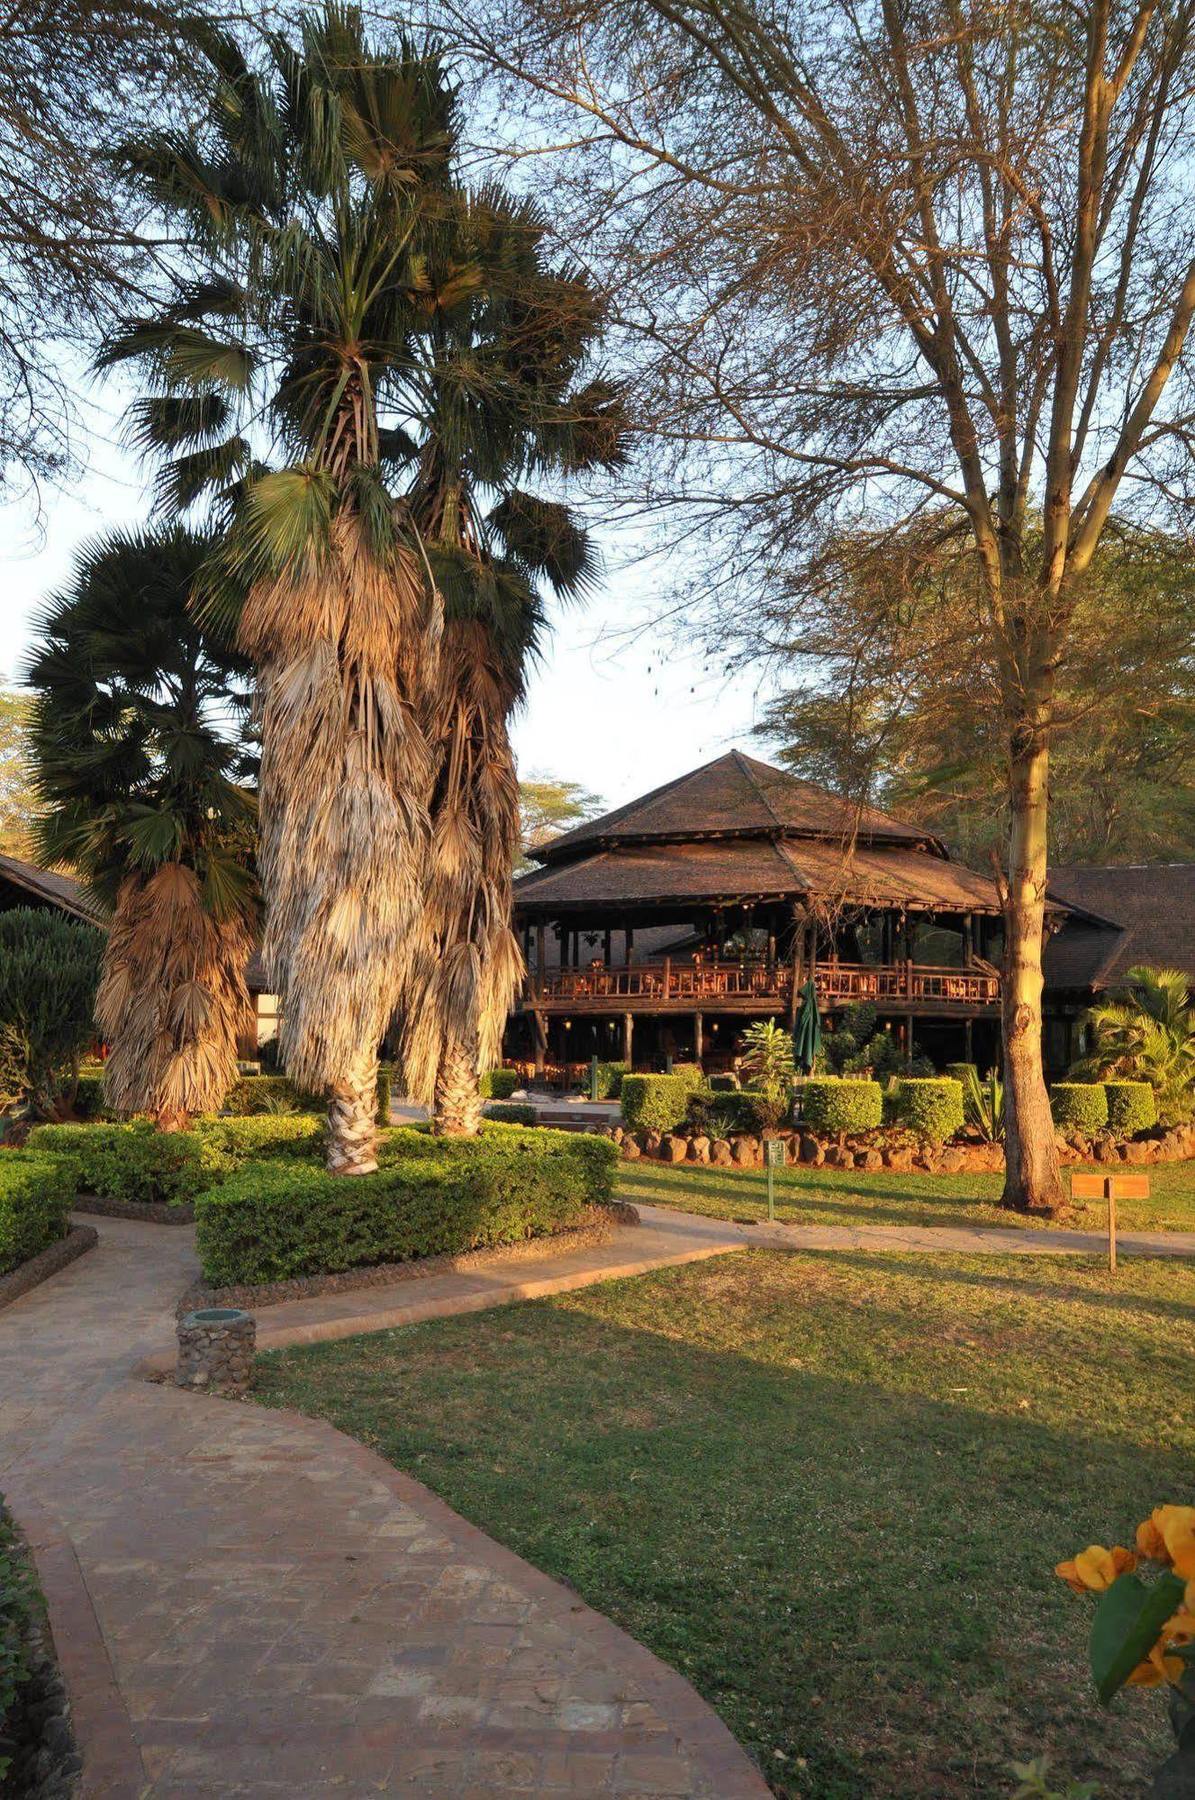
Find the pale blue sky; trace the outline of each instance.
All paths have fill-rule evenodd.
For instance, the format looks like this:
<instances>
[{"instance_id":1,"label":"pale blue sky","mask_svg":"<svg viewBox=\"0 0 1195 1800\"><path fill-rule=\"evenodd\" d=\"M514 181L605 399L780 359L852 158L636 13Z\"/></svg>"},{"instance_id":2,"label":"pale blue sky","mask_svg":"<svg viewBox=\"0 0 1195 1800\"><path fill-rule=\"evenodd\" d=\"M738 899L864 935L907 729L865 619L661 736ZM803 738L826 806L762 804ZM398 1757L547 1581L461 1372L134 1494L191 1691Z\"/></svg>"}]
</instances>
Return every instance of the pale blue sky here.
<instances>
[{"instance_id":1,"label":"pale blue sky","mask_svg":"<svg viewBox=\"0 0 1195 1800\"><path fill-rule=\"evenodd\" d=\"M515 726L515 742L521 770L577 781L616 806L737 744L747 749L758 702L757 681L751 676L728 677L718 660L686 649L673 632L651 629L662 608L660 571L649 564L607 554L610 570L604 587L585 608L560 615L548 657L532 678L528 707ZM45 491L39 529L28 508L16 502L0 509L0 555L7 577L0 617L0 680L15 680L32 634L33 620L42 601L69 577L76 549L87 539L111 527L145 520L148 510L141 470L119 445L119 397L108 392L89 407L92 446L85 474L65 492Z\"/></svg>"}]
</instances>

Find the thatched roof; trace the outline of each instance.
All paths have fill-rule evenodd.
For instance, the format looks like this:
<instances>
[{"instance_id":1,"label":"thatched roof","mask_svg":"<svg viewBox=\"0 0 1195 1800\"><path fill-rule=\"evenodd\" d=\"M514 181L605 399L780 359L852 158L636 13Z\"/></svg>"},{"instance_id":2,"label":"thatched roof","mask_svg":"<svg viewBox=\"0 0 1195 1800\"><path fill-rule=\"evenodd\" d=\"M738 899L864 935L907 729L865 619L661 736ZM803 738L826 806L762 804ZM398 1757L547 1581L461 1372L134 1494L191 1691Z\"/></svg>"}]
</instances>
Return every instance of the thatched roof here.
<instances>
[{"instance_id":1,"label":"thatched roof","mask_svg":"<svg viewBox=\"0 0 1195 1800\"><path fill-rule=\"evenodd\" d=\"M47 870L9 855L0 854L0 905L33 905L52 906L81 921L105 928L108 921L106 910L73 878ZM8 897L4 896L4 889L9 889Z\"/></svg>"},{"instance_id":2,"label":"thatched roof","mask_svg":"<svg viewBox=\"0 0 1195 1800\"><path fill-rule=\"evenodd\" d=\"M1054 990L1097 991L1118 985L1135 963L1184 969L1195 985L1195 863L1101 866L1064 865L1050 868L1050 896L1075 910L1047 946L1044 965L1047 985Z\"/></svg>"},{"instance_id":3,"label":"thatched roof","mask_svg":"<svg viewBox=\"0 0 1195 1800\"><path fill-rule=\"evenodd\" d=\"M860 845L880 844L922 848L944 858L946 849L932 834L866 807L860 811L839 796L734 750L610 813L583 823L529 853L551 867L599 849L635 843L691 842L704 838L814 838L839 843L853 836Z\"/></svg>"}]
</instances>

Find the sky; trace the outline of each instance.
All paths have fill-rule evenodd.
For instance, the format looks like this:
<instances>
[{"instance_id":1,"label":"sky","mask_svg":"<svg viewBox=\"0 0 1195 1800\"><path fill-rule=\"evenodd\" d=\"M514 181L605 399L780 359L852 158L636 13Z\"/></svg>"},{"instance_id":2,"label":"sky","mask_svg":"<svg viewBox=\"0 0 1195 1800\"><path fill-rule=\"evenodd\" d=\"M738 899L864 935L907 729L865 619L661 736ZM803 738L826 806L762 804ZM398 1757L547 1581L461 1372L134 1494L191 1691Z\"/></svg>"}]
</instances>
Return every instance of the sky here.
<instances>
[{"instance_id":1,"label":"sky","mask_svg":"<svg viewBox=\"0 0 1195 1800\"><path fill-rule=\"evenodd\" d=\"M728 676L718 661L678 642L673 625L653 628L663 609L661 568L630 554L636 546L607 549L607 579L585 608L558 612L550 651L531 678L528 705L514 726L514 740L521 773L576 782L613 808L736 746L760 753L749 735L762 698L759 683L749 675ZM48 490L42 494L40 523L20 501L0 508L0 565L7 571L0 617L0 682L18 680L41 603L69 580L76 551L85 541L113 527L143 523L149 512L141 468L120 446L119 399L101 392L86 407L91 446L86 469L67 491Z\"/></svg>"}]
</instances>

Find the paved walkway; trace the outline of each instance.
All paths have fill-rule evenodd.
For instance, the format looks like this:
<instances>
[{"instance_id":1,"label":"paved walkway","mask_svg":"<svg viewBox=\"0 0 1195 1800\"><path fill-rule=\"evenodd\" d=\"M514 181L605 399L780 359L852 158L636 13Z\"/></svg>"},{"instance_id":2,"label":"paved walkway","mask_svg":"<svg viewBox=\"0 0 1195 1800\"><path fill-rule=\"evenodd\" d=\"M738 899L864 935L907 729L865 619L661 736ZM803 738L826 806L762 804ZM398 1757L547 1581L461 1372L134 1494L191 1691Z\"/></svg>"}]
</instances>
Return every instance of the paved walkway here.
<instances>
[{"instance_id":1,"label":"paved walkway","mask_svg":"<svg viewBox=\"0 0 1195 1800\"><path fill-rule=\"evenodd\" d=\"M412 1795L424 1800L531 1800L532 1795L765 1800L764 1782L712 1712L680 1677L562 1588L462 1521L425 1489L323 1423L133 1380L130 1368L161 1341L177 1294L194 1273L190 1231L103 1220L99 1248L0 1314L0 1487L31 1524L46 1566L63 1575L59 1638L83 1733L88 1794L108 1800L227 1795ZM77 1560L82 1586L62 1573Z\"/></svg>"},{"instance_id":2,"label":"paved walkway","mask_svg":"<svg viewBox=\"0 0 1195 1800\"><path fill-rule=\"evenodd\" d=\"M1107 1254L1107 1232L1084 1232L1054 1228L832 1225L804 1225L781 1223L739 1224L646 1204L636 1198L634 1203L645 1226L662 1230L670 1221L672 1234L688 1238L695 1245L705 1241L720 1246L753 1244L801 1249L861 1249L891 1252L924 1251L947 1253L1052 1254ZM1117 1242L1120 1253L1134 1256L1195 1258L1195 1232L1118 1232Z\"/></svg>"}]
</instances>

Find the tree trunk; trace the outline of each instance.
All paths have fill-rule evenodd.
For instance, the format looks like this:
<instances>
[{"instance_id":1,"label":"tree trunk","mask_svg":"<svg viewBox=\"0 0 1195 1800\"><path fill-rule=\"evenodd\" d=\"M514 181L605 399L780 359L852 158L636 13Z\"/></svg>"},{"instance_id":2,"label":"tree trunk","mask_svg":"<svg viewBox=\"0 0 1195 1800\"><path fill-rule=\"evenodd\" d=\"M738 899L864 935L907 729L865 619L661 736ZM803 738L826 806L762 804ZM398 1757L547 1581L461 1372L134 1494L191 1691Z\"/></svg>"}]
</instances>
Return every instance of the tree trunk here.
<instances>
[{"instance_id":1,"label":"tree trunk","mask_svg":"<svg viewBox=\"0 0 1195 1800\"><path fill-rule=\"evenodd\" d=\"M433 1128L436 1136L473 1137L479 1133L482 1113L476 1046L467 1044L461 1037L449 1034L444 1044L437 1071Z\"/></svg>"},{"instance_id":2,"label":"tree trunk","mask_svg":"<svg viewBox=\"0 0 1195 1800\"><path fill-rule=\"evenodd\" d=\"M328 1130L326 1164L330 1173L344 1175L364 1175L377 1169L377 1057L361 1053L353 1059L343 1080L332 1089L328 1111Z\"/></svg>"},{"instance_id":3,"label":"tree trunk","mask_svg":"<svg viewBox=\"0 0 1195 1800\"><path fill-rule=\"evenodd\" d=\"M1003 1205L1016 1210L1054 1213L1066 1205L1042 1060L1042 947L1047 865L1047 797L1048 749L1043 735L1034 729L1012 752L1011 817L1008 889L1005 906L1005 942L1002 1020L1005 1065L1006 1169Z\"/></svg>"}]
</instances>

